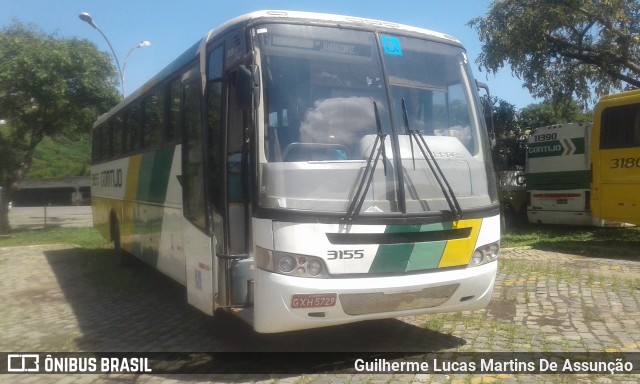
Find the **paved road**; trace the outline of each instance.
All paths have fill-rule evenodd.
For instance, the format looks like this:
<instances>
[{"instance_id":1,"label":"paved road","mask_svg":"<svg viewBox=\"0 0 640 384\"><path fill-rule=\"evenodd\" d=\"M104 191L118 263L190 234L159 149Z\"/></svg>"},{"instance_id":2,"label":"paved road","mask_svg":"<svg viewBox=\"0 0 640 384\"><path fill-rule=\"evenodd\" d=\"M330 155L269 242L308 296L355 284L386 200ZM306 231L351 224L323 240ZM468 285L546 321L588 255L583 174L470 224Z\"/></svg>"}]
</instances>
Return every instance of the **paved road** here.
<instances>
[{"instance_id":1,"label":"paved road","mask_svg":"<svg viewBox=\"0 0 640 384\"><path fill-rule=\"evenodd\" d=\"M65 246L0 247L0 351L39 352L60 351L164 351L213 352L274 351L379 352L375 356L392 359L401 355L420 360L432 352L494 352L498 351L581 352L600 352L607 351L640 352L640 263L636 261L576 256L529 249L503 250L501 257L501 267L492 302L486 310L470 313L412 317L362 323L323 329L272 335L256 335L247 325L225 314L211 318L186 305L184 288L149 268L136 264L119 270L113 264L108 250L90 250ZM394 374L351 374L339 364L344 355L327 353L322 358L328 359L326 372L303 375L291 374L278 375L249 373L267 371L275 364L286 364L287 355L277 355L267 363L259 361L234 361L234 354L223 361L240 368L231 368L232 374L206 375L171 375L154 373L138 375L0 375L0 381L17 383L90 383L94 382L163 383L200 381L285 383L390 382L473 382L478 380L508 382L590 382L595 379L605 382L637 382L640 376L625 375L529 376L522 374L480 375ZM191 365L208 357L204 354L194 353Z\"/></svg>"}]
</instances>

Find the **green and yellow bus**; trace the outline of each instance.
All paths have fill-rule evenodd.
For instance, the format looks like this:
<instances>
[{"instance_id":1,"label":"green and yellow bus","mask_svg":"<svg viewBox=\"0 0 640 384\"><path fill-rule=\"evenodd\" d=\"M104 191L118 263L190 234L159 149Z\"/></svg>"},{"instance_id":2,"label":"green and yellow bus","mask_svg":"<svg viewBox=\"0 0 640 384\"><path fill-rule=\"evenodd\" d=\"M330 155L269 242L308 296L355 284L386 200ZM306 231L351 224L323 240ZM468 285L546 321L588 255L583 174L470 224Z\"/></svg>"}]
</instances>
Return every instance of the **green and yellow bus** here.
<instances>
[{"instance_id":1,"label":"green and yellow bus","mask_svg":"<svg viewBox=\"0 0 640 384\"><path fill-rule=\"evenodd\" d=\"M448 35L388 22L335 15L281 11L262 11L232 19L211 31L146 84L98 120L93 129L92 197L95 227L122 252L131 253L187 287L188 302L207 314L224 309L251 323L257 332L280 332L398 316L480 309L489 303L496 276L500 234L499 207L487 133L474 80L463 45Z\"/></svg>"},{"instance_id":2,"label":"green and yellow bus","mask_svg":"<svg viewBox=\"0 0 640 384\"><path fill-rule=\"evenodd\" d=\"M600 219L640 225L640 90L634 90L606 96L600 100L595 109L592 136L591 151L592 183L591 206L594 216Z\"/></svg>"}]
</instances>

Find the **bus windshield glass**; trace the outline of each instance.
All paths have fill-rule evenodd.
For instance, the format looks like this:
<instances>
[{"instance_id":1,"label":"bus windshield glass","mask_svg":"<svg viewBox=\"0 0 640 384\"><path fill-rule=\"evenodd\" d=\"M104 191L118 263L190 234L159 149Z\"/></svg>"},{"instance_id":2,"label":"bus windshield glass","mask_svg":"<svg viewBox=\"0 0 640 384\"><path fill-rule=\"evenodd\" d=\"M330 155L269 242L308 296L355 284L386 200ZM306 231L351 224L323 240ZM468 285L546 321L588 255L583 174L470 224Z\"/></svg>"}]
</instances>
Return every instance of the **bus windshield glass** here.
<instances>
[{"instance_id":1,"label":"bus windshield glass","mask_svg":"<svg viewBox=\"0 0 640 384\"><path fill-rule=\"evenodd\" d=\"M361 215L450 211L451 200L443 190L443 179L447 182L462 210L491 206L495 197L486 167L490 164L486 135L480 122L466 55L457 45L398 35L304 25L270 24L255 28L258 63L262 71L263 107L259 148L260 206L264 208L292 209L300 211L345 213L360 193L363 202L357 213ZM434 159L441 171L435 172L432 164ZM368 167L371 177L366 176Z\"/></svg>"}]
</instances>

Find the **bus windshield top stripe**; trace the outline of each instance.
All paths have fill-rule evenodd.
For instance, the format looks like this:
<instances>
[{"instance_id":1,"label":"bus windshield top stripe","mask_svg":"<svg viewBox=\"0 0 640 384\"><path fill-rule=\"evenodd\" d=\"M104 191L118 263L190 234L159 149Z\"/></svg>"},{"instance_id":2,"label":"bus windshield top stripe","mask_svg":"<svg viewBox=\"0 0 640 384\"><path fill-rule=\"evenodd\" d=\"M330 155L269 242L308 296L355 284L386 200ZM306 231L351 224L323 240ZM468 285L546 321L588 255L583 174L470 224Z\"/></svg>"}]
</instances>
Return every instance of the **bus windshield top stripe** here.
<instances>
[{"instance_id":1,"label":"bus windshield top stripe","mask_svg":"<svg viewBox=\"0 0 640 384\"><path fill-rule=\"evenodd\" d=\"M358 244L396 244L440 241L467 238L470 236L472 228L460 228L438 231L418 232L384 233L325 233L329 242L335 245Z\"/></svg>"}]
</instances>

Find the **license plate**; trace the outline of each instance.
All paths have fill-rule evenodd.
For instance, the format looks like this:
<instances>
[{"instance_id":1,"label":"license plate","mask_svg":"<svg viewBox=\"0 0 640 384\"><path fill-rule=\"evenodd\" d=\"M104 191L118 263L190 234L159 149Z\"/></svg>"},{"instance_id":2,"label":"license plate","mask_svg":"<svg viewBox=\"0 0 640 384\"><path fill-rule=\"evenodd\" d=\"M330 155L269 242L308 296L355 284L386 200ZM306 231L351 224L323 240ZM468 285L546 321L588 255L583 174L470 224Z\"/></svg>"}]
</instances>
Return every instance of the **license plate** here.
<instances>
[{"instance_id":1,"label":"license plate","mask_svg":"<svg viewBox=\"0 0 640 384\"><path fill-rule=\"evenodd\" d=\"M322 293L320 294L296 294L292 296L291 304L292 308L309 308L328 307L335 306L337 301L337 293Z\"/></svg>"}]
</instances>

